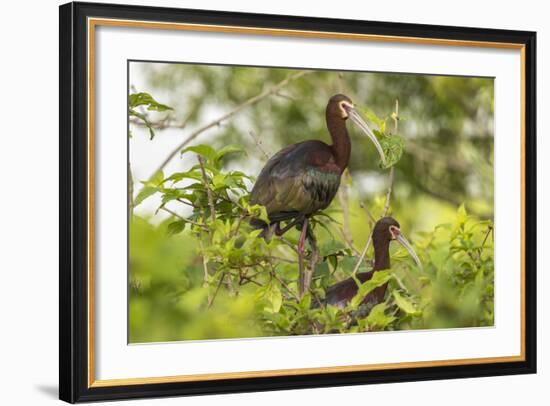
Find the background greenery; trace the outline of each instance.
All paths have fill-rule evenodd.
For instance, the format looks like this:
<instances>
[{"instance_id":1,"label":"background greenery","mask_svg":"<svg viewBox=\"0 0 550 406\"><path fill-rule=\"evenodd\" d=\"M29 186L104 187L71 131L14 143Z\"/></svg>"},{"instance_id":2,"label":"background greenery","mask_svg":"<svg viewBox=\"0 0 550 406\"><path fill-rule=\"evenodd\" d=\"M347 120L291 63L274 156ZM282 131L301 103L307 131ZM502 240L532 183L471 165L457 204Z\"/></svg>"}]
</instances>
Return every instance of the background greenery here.
<instances>
[{"instance_id":1,"label":"background greenery","mask_svg":"<svg viewBox=\"0 0 550 406\"><path fill-rule=\"evenodd\" d=\"M406 329L493 325L493 79L401 74L312 71L297 77L298 70L144 63L133 63L130 79L130 209L130 342L139 342ZM380 168L376 152L371 143L350 125L353 146L351 164L336 199L315 224L320 252L311 293L297 297L296 230L266 243L247 225L249 217L266 215L260 207L249 207L246 193L267 158L285 145L311 138L329 141L323 113L329 96L339 92L347 94L382 137L389 136L403 139L402 155L393 168L393 182L389 182L389 170ZM400 222L402 231L412 240L424 266L419 270L400 247L392 246L392 269L379 275L378 284L390 280L390 289L385 302L372 309L368 315L357 316L355 302L345 309L320 306L312 309L311 303L323 297L326 287L351 275L359 261L359 271L369 270L370 248L365 263L357 259L368 240L373 222L387 211ZM198 135L161 171L142 169L149 149L171 142L153 168L157 167L172 148L199 131ZM254 103L245 104L264 92L270 93ZM225 120L216 121L228 112L236 112ZM276 91L269 90L286 80L286 84ZM216 124L204 132L199 129L210 123ZM362 294L375 287L373 283L362 290ZM387 200L388 185L393 191Z\"/></svg>"}]
</instances>

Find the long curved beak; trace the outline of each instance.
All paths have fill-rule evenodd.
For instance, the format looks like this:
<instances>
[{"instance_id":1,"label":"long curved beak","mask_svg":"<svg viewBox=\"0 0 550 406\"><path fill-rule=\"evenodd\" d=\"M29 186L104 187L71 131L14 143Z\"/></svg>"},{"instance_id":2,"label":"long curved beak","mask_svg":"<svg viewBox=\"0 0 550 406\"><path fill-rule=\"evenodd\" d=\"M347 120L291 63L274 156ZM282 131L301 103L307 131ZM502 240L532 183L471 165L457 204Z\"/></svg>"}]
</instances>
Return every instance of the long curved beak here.
<instances>
[{"instance_id":1,"label":"long curved beak","mask_svg":"<svg viewBox=\"0 0 550 406\"><path fill-rule=\"evenodd\" d=\"M395 237L398 242L405 248L414 260L419 268L422 269L422 264L420 260L409 241L404 237L402 233L398 233Z\"/></svg>"},{"instance_id":2,"label":"long curved beak","mask_svg":"<svg viewBox=\"0 0 550 406\"><path fill-rule=\"evenodd\" d=\"M382 162L385 167L386 164L385 155L383 151L382 147L377 138L373 132L368 125L354 108L350 106L346 108L348 116L355 124L361 128L374 144L380 156Z\"/></svg>"}]
</instances>

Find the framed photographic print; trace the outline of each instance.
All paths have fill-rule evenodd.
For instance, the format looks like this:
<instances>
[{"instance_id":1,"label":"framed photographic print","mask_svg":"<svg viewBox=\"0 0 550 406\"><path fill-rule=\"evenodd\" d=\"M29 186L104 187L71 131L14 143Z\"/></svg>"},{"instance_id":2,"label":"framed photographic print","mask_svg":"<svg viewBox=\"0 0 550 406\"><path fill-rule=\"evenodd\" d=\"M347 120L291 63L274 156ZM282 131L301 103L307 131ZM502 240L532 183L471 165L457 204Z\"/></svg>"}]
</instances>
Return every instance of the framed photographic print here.
<instances>
[{"instance_id":1,"label":"framed photographic print","mask_svg":"<svg viewBox=\"0 0 550 406\"><path fill-rule=\"evenodd\" d=\"M67 402L316 387L528 373L536 372L536 253L535 33L528 32L69 2L60 7L60 396Z\"/></svg>"}]
</instances>

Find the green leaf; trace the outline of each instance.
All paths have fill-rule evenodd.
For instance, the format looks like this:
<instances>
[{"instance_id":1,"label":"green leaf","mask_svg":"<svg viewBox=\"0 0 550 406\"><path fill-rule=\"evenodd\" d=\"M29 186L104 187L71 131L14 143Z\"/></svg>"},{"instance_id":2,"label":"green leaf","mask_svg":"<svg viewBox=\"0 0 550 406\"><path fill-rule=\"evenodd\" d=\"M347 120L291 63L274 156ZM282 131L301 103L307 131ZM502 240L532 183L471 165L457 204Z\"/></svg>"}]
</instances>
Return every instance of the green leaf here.
<instances>
[{"instance_id":1,"label":"green leaf","mask_svg":"<svg viewBox=\"0 0 550 406\"><path fill-rule=\"evenodd\" d=\"M321 245L320 250L320 254L322 257L326 257L339 253L345 249L347 247L341 241L334 239L330 239L332 240L329 240L325 243Z\"/></svg>"},{"instance_id":2,"label":"green leaf","mask_svg":"<svg viewBox=\"0 0 550 406\"><path fill-rule=\"evenodd\" d=\"M174 109L166 105L160 103L155 100L150 94L143 92L139 93L129 94L129 115L137 118L143 121L146 127L148 128L151 140L155 137L155 133L153 128L146 115L138 112L135 108L139 106L147 106L147 111L156 111L161 112Z\"/></svg>"},{"instance_id":3,"label":"green leaf","mask_svg":"<svg viewBox=\"0 0 550 406\"><path fill-rule=\"evenodd\" d=\"M276 313L280 310L282 303L282 295L280 290L275 284L271 284L269 288L265 291L264 297L267 301L267 305L264 308L264 310L270 313Z\"/></svg>"},{"instance_id":4,"label":"green leaf","mask_svg":"<svg viewBox=\"0 0 550 406\"><path fill-rule=\"evenodd\" d=\"M155 186L157 186L161 184L163 182L164 178L164 174L162 170L160 170L155 173L147 183L147 184L151 184Z\"/></svg>"},{"instance_id":5,"label":"green leaf","mask_svg":"<svg viewBox=\"0 0 550 406\"><path fill-rule=\"evenodd\" d=\"M457 211L457 217L456 217L458 225L466 223L467 218L467 212L464 204L465 203L461 204Z\"/></svg>"},{"instance_id":6,"label":"green leaf","mask_svg":"<svg viewBox=\"0 0 550 406\"><path fill-rule=\"evenodd\" d=\"M208 161L212 162L216 161L217 153L214 148L213 148L208 145L201 144L194 146L188 147L182 150L180 154L183 154L187 152L193 152L206 158Z\"/></svg>"},{"instance_id":7,"label":"green leaf","mask_svg":"<svg viewBox=\"0 0 550 406\"><path fill-rule=\"evenodd\" d=\"M371 279L365 282L359 286L358 292L352 299L349 306L352 308L357 308L368 294L376 288L384 284L390 280L392 276L388 271L375 271Z\"/></svg>"},{"instance_id":8,"label":"green leaf","mask_svg":"<svg viewBox=\"0 0 550 406\"><path fill-rule=\"evenodd\" d=\"M352 273L357 263L358 259L359 258L354 256L348 255L346 255L339 260L339 267L346 273ZM367 271L367 266L366 268L365 264L363 260L358 270L358 272L362 272Z\"/></svg>"},{"instance_id":9,"label":"green leaf","mask_svg":"<svg viewBox=\"0 0 550 406\"><path fill-rule=\"evenodd\" d=\"M381 163L380 166L385 169L389 168L393 166L401 159L403 152L404 146L404 142L402 138L398 135L394 135L388 136L381 133L375 131L384 152L386 160L385 165Z\"/></svg>"},{"instance_id":10,"label":"green leaf","mask_svg":"<svg viewBox=\"0 0 550 406\"><path fill-rule=\"evenodd\" d=\"M264 206L260 205L256 204L258 205L253 205L248 207L248 212L250 216L257 218L261 220L267 224L270 222L268 217L266 208Z\"/></svg>"},{"instance_id":11,"label":"green leaf","mask_svg":"<svg viewBox=\"0 0 550 406\"><path fill-rule=\"evenodd\" d=\"M146 198L150 197L158 191L158 188L153 186L144 186L140 191L134 200L134 207L138 205L143 202Z\"/></svg>"},{"instance_id":12,"label":"green leaf","mask_svg":"<svg viewBox=\"0 0 550 406\"><path fill-rule=\"evenodd\" d=\"M138 118L144 122L145 126L149 129L150 139L151 140L154 138L155 134L154 130L151 124L148 120L146 116L130 108L129 113L130 116L134 116Z\"/></svg>"},{"instance_id":13,"label":"green leaf","mask_svg":"<svg viewBox=\"0 0 550 406\"><path fill-rule=\"evenodd\" d=\"M385 125L386 119L379 118L372 110L366 107L364 109L364 113L368 121L376 125L377 126L379 131L383 133L385 132Z\"/></svg>"},{"instance_id":14,"label":"green leaf","mask_svg":"<svg viewBox=\"0 0 550 406\"><path fill-rule=\"evenodd\" d=\"M158 111L160 112L169 110L173 110L173 108L169 106L157 102L150 94L143 92L138 93L130 94L129 99L129 104L130 108L134 108L138 106L143 106L141 105L147 106L148 111Z\"/></svg>"},{"instance_id":15,"label":"green leaf","mask_svg":"<svg viewBox=\"0 0 550 406\"><path fill-rule=\"evenodd\" d=\"M215 162L217 163L223 158L227 155L233 153L242 153L246 154L246 151L240 147L235 145L227 145L217 152L217 154L215 158Z\"/></svg>"},{"instance_id":16,"label":"green leaf","mask_svg":"<svg viewBox=\"0 0 550 406\"><path fill-rule=\"evenodd\" d=\"M415 307L408 299L404 297L396 290L395 289L392 293L394 297L396 303L399 308L406 313L415 315L419 313L417 309Z\"/></svg>"},{"instance_id":17,"label":"green leaf","mask_svg":"<svg viewBox=\"0 0 550 406\"><path fill-rule=\"evenodd\" d=\"M218 173L220 174L216 174L212 179L212 184L215 190L222 188L226 186L225 182L226 180L226 176L222 173Z\"/></svg>"},{"instance_id":18,"label":"green leaf","mask_svg":"<svg viewBox=\"0 0 550 406\"><path fill-rule=\"evenodd\" d=\"M158 186L163 182L164 176L163 171L157 171L151 178L151 179L145 182L142 182L144 186L139 192L134 201L134 206L136 206L143 202L147 198L151 196L160 190Z\"/></svg>"},{"instance_id":19,"label":"green leaf","mask_svg":"<svg viewBox=\"0 0 550 406\"><path fill-rule=\"evenodd\" d=\"M386 327L396 319L395 317L386 315L385 313L386 307L385 303L380 303L375 305L372 309L367 317L367 323L371 329L383 329Z\"/></svg>"},{"instance_id":20,"label":"green leaf","mask_svg":"<svg viewBox=\"0 0 550 406\"><path fill-rule=\"evenodd\" d=\"M202 178L201 174L196 171L192 170L190 171L182 172L178 172L174 173L170 176L164 180L164 182L171 181L174 183L178 182L184 179L189 179L201 181L203 179Z\"/></svg>"},{"instance_id":21,"label":"green leaf","mask_svg":"<svg viewBox=\"0 0 550 406\"><path fill-rule=\"evenodd\" d=\"M167 229L166 231L168 236L171 236L179 233L183 231L185 228L186 223L182 220L179 220L168 224Z\"/></svg>"},{"instance_id":22,"label":"green leaf","mask_svg":"<svg viewBox=\"0 0 550 406\"><path fill-rule=\"evenodd\" d=\"M331 265L334 271L335 270L336 270L338 266L338 257L335 255L331 255L327 257L327 258Z\"/></svg>"}]
</instances>

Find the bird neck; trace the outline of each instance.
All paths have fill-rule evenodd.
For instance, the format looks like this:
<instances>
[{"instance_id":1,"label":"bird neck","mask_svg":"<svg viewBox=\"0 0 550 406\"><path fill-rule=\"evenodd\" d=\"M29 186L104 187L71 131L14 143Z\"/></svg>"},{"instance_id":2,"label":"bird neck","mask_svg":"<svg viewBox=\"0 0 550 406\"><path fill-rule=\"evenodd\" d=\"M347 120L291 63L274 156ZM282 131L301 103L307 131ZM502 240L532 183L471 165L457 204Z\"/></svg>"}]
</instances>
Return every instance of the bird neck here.
<instances>
[{"instance_id":1,"label":"bird neck","mask_svg":"<svg viewBox=\"0 0 550 406\"><path fill-rule=\"evenodd\" d=\"M333 143L331 147L335 158L335 162L342 172L346 169L349 163L351 150L351 141L347 130L345 121L339 117L335 117L327 114L326 120L327 122L327 127Z\"/></svg>"},{"instance_id":2,"label":"bird neck","mask_svg":"<svg viewBox=\"0 0 550 406\"><path fill-rule=\"evenodd\" d=\"M389 242L385 240L377 241L373 238L374 252L374 268L373 266L374 271L389 269L390 267Z\"/></svg>"}]
</instances>

